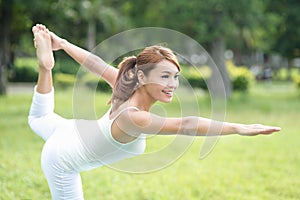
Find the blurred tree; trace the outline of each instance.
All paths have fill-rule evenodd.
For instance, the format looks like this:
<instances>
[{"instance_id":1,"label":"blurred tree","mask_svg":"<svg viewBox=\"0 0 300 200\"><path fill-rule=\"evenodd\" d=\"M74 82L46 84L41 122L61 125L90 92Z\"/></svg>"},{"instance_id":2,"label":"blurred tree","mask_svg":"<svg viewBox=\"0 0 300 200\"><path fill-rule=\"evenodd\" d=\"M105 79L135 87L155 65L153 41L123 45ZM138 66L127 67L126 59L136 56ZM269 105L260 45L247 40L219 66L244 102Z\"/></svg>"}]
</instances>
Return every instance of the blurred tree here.
<instances>
[{"instance_id":1,"label":"blurred tree","mask_svg":"<svg viewBox=\"0 0 300 200\"><path fill-rule=\"evenodd\" d=\"M32 25L32 21L35 19L43 19L47 18L49 13L48 10L50 0L46 1L38 1L30 0L26 1L18 0L1 0L0 3L1 7L0 22L1 27L0 32L0 63L1 61L0 70L0 94L6 94L7 74L7 69L12 67L14 60L16 51L20 51L20 48L24 48L21 53L28 53L26 47L30 44L32 47L32 37L30 29Z\"/></svg>"},{"instance_id":2,"label":"blurred tree","mask_svg":"<svg viewBox=\"0 0 300 200\"><path fill-rule=\"evenodd\" d=\"M78 2L71 0L45 0L41 1L29 0L0 0L1 9L0 18L1 27L0 32L0 93L5 93L6 77L6 70L14 58L14 52L19 52L33 54L31 27L36 23L44 23L52 30L66 38L71 39L81 46L85 45L89 49L93 48L98 42L119 31L133 27L158 26L177 30L188 35L203 45L210 53L218 67L226 87L226 95L231 96L231 86L224 62L224 52L228 47L234 50L236 54L259 49L266 51L277 51L289 59L299 56L299 19L297 13L300 8L297 0L281 0L275 1L245 0L237 2L233 0L214 0L206 1L202 0L174 1L169 0L163 1L147 0L141 1L129 0L125 1L111 0L85 0Z\"/></svg>"},{"instance_id":3,"label":"blurred tree","mask_svg":"<svg viewBox=\"0 0 300 200\"><path fill-rule=\"evenodd\" d=\"M0 20L0 28L1 26L0 33L0 95L2 95L6 94L6 84L7 80L6 73L6 69L8 68L10 61L10 45L9 47L10 41L10 27L12 15L12 1L10 0L1 0L0 3L1 7Z\"/></svg>"},{"instance_id":4,"label":"blurred tree","mask_svg":"<svg viewBox=\"0 0 300 200\"><path fill-rule=\"evenodd\" d=\"M276 1L269 1L269 9L271 12L279 14L281 17L281 21L276 27L276 36L277 40L272 47L274 51L278 52L282 55L290 60L296 57L300 57L300 41L299 37L300 33L300 18L299 14L300 8L300 2L297 0L278 0Z\"/></svg>"},{"instance_id":5,"label":"blurred tree","mask_svg":"<svg viewBox=\"0 0 300 200\"><path fill-rule=\"evenodd\" d=\"M232 0L212 0L208 1L202 0L178 1L173 1L169 0L165 1L152 1L148 0L144 1L139 1L129 0L124 3L122 8L124 12L128 13L134 20L134 25L139 26L161 26L177 30L186 34L198 41L205 47L207 48L216 64L223 80L217 80L214 72L211 81L213 83L217 81L223 81L226 89L226 94L229 98L231 95L231 85L225 65L225 61L224 54L228 43L238 40L245 41L242 43L236 43L236 46L249 45L255 46L253 42L253 33L259 25L260 20L263 16L264 2L259 0L244 0L239 2ZM218 92L218 87L214 89ZM213 86L217 84L210 84Z\"/></svg>"},{"instance_id":6,"label":"blurred tree","mask_svg":"<svg viewBox=\"0 0 300 200\"><path fill-rule=\"evenodd\" d=\"M29 0L25 1L21 0L0 0L1 11L0 16L0 26L1 24L0 34L0 94L6 94L6 79L8 66L13 66L13 60L16 53L24 55L24 54L31 55L35 53L33 46L31 28L34 24L39 23L45 24L52 30L66 38L74 40L79 45L86 43L86 48L91 49L96 46L96 38L102 39L123 29L125 29L127 21L125 17L120 17L118 10L113 7L112 1L106 0L101 1L95 0L86 0L79 2L71 0L66 0L62 1L58 0L45 0L41 1Z\"/></svg>"},{"instance_id":7,"label":"blurred tree","mask_svg":"<svg viewBox=\"0 0 300 200\"><path fill-rule=\"evenodd\" d=\"M102 0L85 0L78 2L71 0L65 0L58 3L54 5L55 9L58 10L62 7L65 11L65 16L59 19L65 19L63 30L70 28L72 31L75 27L77 31L84 30L86 45L87 50L91 50L95 47L97 42L97 38L103 38L99 35L105 33L113 34L125 28L126 22L126 18L120 16L119 11L109 4L110 2L106 2ZM73 22L69 24L69 27L66 27L66 23L69 19L69 21ZM80 25L78 26L71 27L73 23ZM58 27L53 27L53 30L56 31ZM76 27L80 27L80 30ZM81 27L84 27L83 30Z\"/></svg>"},{"instance_id":8,"label":"blurred tree","mask_svg":"<svg viewBox=\"0 0 300 200\"><path fill-rule=\"evenodd\" d=\"M275 13L281 16L280 21L275 27L276 31L272 36L276 39L271 47L271 51L280 53L282 56L288 59L288 66L289 72L292 66L292 60L297 57L300 57L300 41L299 37L300 33L300 18L299 14L300 8L300 2L297 0L280 0L274 1L268 0L268 10L273 13ZM291 79L291 75L290 72L287 79Z\"/></svg>"}]
</instances>

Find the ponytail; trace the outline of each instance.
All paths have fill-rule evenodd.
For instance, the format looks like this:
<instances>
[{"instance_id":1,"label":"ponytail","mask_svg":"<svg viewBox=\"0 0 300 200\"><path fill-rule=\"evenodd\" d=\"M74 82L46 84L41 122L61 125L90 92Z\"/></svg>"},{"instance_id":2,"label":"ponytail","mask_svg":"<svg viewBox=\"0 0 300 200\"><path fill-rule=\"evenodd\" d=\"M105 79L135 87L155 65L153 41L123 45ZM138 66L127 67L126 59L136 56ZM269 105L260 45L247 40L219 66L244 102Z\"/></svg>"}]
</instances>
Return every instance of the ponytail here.
<instances>
[{"instance_id":1,"label":"ponytail","mask_svg":"<svg viewBox=\"0 0 300 200\"><path fill-rule=\"evenodd\" d=\"M117 108L124 102L128 100L134 92L136 90L138 81L136 73L137 71L136 64L138 59L134 56L130 56L123 59L123 60L118 66L119 70L115 85L113 89L113 94L110 102L113 104L113 110Z\"/></svg>"}]
</instances>

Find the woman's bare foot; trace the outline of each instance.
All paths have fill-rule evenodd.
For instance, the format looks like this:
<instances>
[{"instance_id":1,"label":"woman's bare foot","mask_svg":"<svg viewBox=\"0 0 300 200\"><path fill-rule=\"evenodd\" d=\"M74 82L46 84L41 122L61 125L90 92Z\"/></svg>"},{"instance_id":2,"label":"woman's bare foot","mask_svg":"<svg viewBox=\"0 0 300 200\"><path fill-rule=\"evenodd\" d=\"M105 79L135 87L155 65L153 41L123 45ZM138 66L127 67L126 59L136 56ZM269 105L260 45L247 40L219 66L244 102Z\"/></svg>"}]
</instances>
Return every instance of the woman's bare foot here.
<instances>
[{"instance_id":1,"label":"woman's bare foot","mask_svg":"<svg viewBox=\"0 0 300 200\"><path fill-rule=\"evenodd\" d=\"M32 28L32 31L34 35L34 45L36 48L36 52L38 60L39 66L44 68L47 70L51 70L54 66L54 59L52 49L51 41L51 37L47 28L43 25L37 25Z\"/></svg>"}]
</instances>

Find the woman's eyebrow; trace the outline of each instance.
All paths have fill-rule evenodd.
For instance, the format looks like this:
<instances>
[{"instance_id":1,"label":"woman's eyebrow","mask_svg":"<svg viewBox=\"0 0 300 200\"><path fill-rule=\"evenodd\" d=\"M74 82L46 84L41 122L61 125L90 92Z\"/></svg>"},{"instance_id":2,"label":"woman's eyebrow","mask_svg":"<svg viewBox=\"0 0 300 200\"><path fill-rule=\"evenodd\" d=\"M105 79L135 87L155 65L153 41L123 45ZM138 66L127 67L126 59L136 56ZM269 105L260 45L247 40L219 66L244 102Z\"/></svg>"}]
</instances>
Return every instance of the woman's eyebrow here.
<instances>
[{"instance_id":1,"label":"woman's eyebrow","mask_svg":"<svg viewBox=\"0 0 300 200\"><path fill-rule=\"evenodd\" d=\"M160 73L164 73L171 74L173 73L169 71L163 71ZM179 74L179 72L176 72L176 74Z\"/></svg>"}]
</instances>

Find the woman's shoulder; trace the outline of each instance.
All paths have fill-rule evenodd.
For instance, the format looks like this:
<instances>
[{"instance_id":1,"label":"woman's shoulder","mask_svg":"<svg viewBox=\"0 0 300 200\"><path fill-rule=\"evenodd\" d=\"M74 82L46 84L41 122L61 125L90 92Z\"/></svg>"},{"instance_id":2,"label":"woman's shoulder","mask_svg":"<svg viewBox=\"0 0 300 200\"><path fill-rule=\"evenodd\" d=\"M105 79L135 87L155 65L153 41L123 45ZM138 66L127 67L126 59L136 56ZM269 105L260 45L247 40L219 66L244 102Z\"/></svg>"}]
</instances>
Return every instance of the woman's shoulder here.
<instances>
[{"instance_id":1,"label":"woman's shoulder","mask_svg":"<svg viewBox=\"0 0 300 200\"><path fill-rule=\"evenodd\" d=\"M110 109L109 113L109 117L112 121L113 120L117 118L122 115L123 116L127 116L131 115L131 113L139 112L141 111L138 107L134 106L120 106L120 107L114 110L112 109Z\"/></svg>"},{"instance_id":2,"label":"woman's shoulder","mask_svg":"<svg viewBox=\"0 0 300 200\"><path fill-rule=\"evenodd\" d=\"M138 109L134 109L133 107L127 107L121 116L118 118L120 123L121 123L125 126L133 127L132 128L133 130L131 131L135 130L142 131L146 129L144 128L148 128L152 129L150 127L156 124L160 124L157 122L163 122L164 120L162 117L155 115L150 112Z\"/></svg>"}]
</instances>

